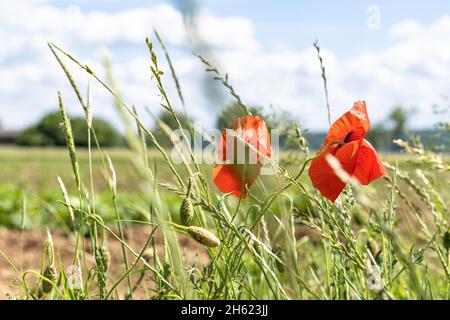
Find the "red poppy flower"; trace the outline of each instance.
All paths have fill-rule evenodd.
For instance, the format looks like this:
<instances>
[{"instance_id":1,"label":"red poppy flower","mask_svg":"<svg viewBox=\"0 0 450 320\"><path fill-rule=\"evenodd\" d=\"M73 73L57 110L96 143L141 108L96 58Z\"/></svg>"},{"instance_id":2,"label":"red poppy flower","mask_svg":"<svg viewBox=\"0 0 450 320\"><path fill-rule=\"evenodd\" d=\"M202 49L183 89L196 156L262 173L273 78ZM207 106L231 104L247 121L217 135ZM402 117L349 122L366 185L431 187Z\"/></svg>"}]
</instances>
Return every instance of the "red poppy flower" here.
<instances>
[{"instance_id":1,"label":"red poppy flower","mask_svg":"<svg viewBox=\"0 0 450 320\"><path fill-rule=\"evenodd\" d=\"M235 196L240 197L245 197L247 192L247 188L251 187L253 183L258 176L265 159L270 156L271 149L269 132L263 119L257 116L244 116L238 118L235 122L232 127L223 131L221 137L218 147L219 158L222 163L216 165L213 169L213 181L221 192L226 193L231 193Z\"/></svg>"},{"instance_id":2,"label":"red poppy flower","mask_svg":"<svg viewBox=\"0 0 450 320\"><path fill-rule=\"evenodd\" d=\"M334 202L345 187L345 182L340 179L328 162L327 155L331 154L337 159L342 167L349 175L365 186L375 180L387 174L375 150L369 142L364 139L369 129L370 125L365 102L363 101L356 101L352 109L346 113L333 123L327 135L319 154L324 148L329 147L324 154L312 161L309 171L309 175L315 188L317 188L325 197ZM342 143L328 146L333 141L341 141Z\"/></svg>"}]
</instances>

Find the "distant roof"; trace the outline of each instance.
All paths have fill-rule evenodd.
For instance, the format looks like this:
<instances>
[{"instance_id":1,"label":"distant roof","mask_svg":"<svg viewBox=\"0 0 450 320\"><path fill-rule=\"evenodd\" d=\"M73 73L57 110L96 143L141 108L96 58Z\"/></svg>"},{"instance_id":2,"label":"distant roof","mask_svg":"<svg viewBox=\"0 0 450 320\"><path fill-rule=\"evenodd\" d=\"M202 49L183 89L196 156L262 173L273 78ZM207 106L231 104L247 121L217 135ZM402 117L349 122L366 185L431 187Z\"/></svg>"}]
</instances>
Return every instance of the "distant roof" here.
<instances>
[{"instance_id":1,"label":"distant roof","mask_svg":"<svg viewBox=\"0 0 450 320\"><path fill-rule=\"evenodd\" d=\"M22 131L5 130L0 130L0 138L14 138L18 137L21 132Z\"/></svg>"}]
</instances>

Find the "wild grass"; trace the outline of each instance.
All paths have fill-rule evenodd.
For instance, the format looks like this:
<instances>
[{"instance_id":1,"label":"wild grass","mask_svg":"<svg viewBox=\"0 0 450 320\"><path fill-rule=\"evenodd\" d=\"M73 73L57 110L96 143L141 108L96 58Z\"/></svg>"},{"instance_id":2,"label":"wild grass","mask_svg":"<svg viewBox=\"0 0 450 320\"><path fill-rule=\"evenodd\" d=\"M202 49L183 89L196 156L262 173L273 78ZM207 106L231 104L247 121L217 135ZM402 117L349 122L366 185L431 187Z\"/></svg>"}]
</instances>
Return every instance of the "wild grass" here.
<instances>
[{"instance_id":1,"label":"wild grass","mask_svg":"<svg viewBox=\"0 0 450 320\"><path fill-rule=\"evenodd\" d=\"M315 156L305 147L283 154L281 163L274 165L275 175L259 178L245 199L236 199L218 192L211 183L210 166L190 162L188 158L195 159L192 149L188 155L180 155L184 162L180 165L174 163L169 155L171 151L161 145L130 104L124 102L114 81L109 62L105 60L107 79L102 79L98 70L94 70L56 45L48 44L68 79L86 115L89 131L90 142L88 150L75 149L71 135L70 122L64 106L64 98L69 92L58 94L63 126L67 138L68 154L63 165L59 151L51 151L45 154L36 149L31 153L57 163L60 179L59 205L64 211L68 232L75 237L71 274L58 257L50 231L43 247L41 270L22 270L1 250L1 254L11 265L21 282L21 292L15 298L28 299L132 299L143 278L148 277L144 298L153 299L448 299L450 295L449 215L448 160L418 148L409 150L415 163L407 166L396 156L383 156L389 175L367 187L349 184L334 205L313 189L306 175L309 162ZM113 98L124 119L129 150L107 150L97 143L94 127L88 124L96 105L83 95L70 71L69 65L83 70ZM161 107L173 117L178 126L182 128L178 115L165 88L161 66L152 43L148 38L146 44L149 51L149 75L161 97ZM179 240L181 233L203 244L209 257L206 263L189 260L185 248ZM149 230L141 247L133 247L124 235L124 228L132 228L136 223ZM108 238L120 242L121 274L112 276ZM248 110L228 79L202 57L208 71L215 74L215 79L223 84L242 107ZM194 226L184 226L179 215L180 206L188 200L189 221ZM185 102L167 50L164 46L165 57L170 65L180 101ZM296 129L294 136L300 146L305 146L305 138ZM27 218L30 207L22 205L21 217ZM133 175L133 183L122 184L121 180ZM124 215L123 207L140 214ZM146 141L151 141L156 150L149 150ZM15 150L5 150L6 160ZM104 200L111 204L105 209L100 205ZM130 187L136 196L129 197ZM172 129L164 127L169 136ZM28 153L24 161L33 158Z\"/></svg>"}]
</instances>

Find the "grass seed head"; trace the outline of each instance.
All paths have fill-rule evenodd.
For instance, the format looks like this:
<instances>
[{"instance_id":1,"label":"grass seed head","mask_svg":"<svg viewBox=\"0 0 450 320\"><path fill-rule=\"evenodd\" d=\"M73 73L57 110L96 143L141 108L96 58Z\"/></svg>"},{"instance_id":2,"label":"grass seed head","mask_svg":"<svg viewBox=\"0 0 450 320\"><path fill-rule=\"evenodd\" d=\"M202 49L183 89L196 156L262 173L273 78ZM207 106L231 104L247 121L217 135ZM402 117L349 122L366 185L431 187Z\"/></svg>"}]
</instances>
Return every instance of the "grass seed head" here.
<instances>
[{"instance_id":1,"label":"grass seed head","mask_svg":"<svg viewBox=\"0 0 450 320\"><path fill-rule=\"evenodd\" d=\"M44 293L48 293L52 290L53 286L52 283L56 282L58 275L58 273L56 267L52 264L47 266L43 273L43 276L47 279L43 280L42 287L42 289ZM52 281L50 282L48 280Z\"/></svg>"},{"instance_id":2,"label":"grass seed head","mask_svg":"<svg viewBox=\"0 0 450 320\"><path fill-rule=\"evenodd\" d=\"M106 247L102 246L102 247L97 248L95 254L95 259L97 270L96 275L97 273L97 280L99 289L99 293L100 299L105 299L107 293L106 289L107 275L107 271L109 267L110 259L110 255Z\"/></svg>"},{"instance_id":3,"label":"grass seed head","mask_svg":"<svg viewBox=\"0 0 450 320\"><path fill-rule=\"evenodd\" d=\"M79 166L76 154L76 149L70 119L67 114L65 107L63 103L62 97L60 92L58 92L58 97L60 112L63 121L62 126L63 127L69 152L70 160L71 158L72 167L75 177L78 189L81 190L81 180L80 175Z\"/></svg>"},{"instance_id":4,"label":"grass seed head","mask_svg":"<svg viewBox=\"0 0 450 320\"><path fill-rule=\"evenodd\" d=\"M366 245L367 247L370 251L373 257L375 257L379 252L380 251L378 243L372 238L369 238L367 241Z\"/></svg>"},{"instance_id":5,"label":"grass seed head","mask_svg":"<svg viewBox=\"0 0 450 320\"><path fill-rule=\"evenodd\" d=\"M109 269L111 258L110 254L107 248L103 246L102 247L98 249L97 256L97 264L102 266L103 270L106 271Z\"/></svg>"},{"instance_id":6,"label":"grass seed head","mask_svg":"<svg viewBox=\"0 0 450 320\"><path fill-rule=\"evenodd\" d=\"M279 249L275 252L276 256L282 261L276 260L276 266L279 272L281 273L285 273L287 269L286 264L287 259L285 250L283 249Z\"/></svg>"},{"instance_id":7,"label":"grass seed head","mask_svg":"<svg viewBox=\"0 0 450 320\"><path fill-rule=\"evenodd\" d=\"M258 242L254 242L254 245L253 246L255 250L258 254L259 255L262 257L263 255L263 250L262 245Z\"/></svg>"},{"instance_id":8,"label":"grass seed head","mask_svg":"<svg viewBox=\"0 0 450 320\"><path fill-rule=\"evenodd\" d=\"M190 226L187 230L189 234L190 235L198 242L208 247L215 247L220 245L220 241L213 233L206 229L201 227L195 226Z\"/></svg>"}]
</instances>

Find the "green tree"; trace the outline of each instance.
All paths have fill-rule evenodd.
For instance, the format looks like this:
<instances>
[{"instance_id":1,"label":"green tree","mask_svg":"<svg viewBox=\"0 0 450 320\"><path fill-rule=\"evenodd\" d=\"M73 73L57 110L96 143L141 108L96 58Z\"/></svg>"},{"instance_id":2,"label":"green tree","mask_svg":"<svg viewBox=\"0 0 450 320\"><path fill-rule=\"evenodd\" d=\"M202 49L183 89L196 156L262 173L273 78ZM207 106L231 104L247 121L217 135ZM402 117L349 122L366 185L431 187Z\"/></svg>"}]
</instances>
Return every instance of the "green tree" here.
<instances>
[{"instance_id":1,"label":"green tree","mask_svg":"<svg viewBox=\"0 0 450 320\"><path fill-rule=\"evenodd\" d=\"M154 128L153 133L156 139L161 146L165 147L169 147L174 146L170 138L164 130L156 123ZM170 113L166 112L161 112L159 115L158 120L162 122L168 126L172 130L179 129L178 123ZM189 130L192 123L192 120L187 116L181 113L178 113L177 116L179 120L181 125L185 130Z\"/></svg>"},{"instance_id":2,"label":"green tree","mask_svg":"<svg viewBox=\"0 0 450 320\"><path fill-rule=\"evenodd\" d=\"M120 146L124 144L123 138L109 123L102 119L98 118L93 118L93 125L99 144L104 147L109 147ZM71 121L75 144L79 146L88 146L88 130L86 122L84 118L75 118L71 120Z\"/></svg>"},{"instance_id":3,"label":"green tree","mask_svg":"<svg viewBox=\"0 0 450 320\"><path fill-rule=\"evenodd\" d=\"M16 144L20 145L35 146L62 146L66 144L66 138L60 125L61 119L59 112L54 112L45 116L36 124L26 129L16 140ZM120 134L108 123L104 120L97 118L93 118L93 126L100 144L105 147L119 146L123 144L123 140ZM75 144L79 146L88 146L88 130L86 122L84 118L78 117L76 118L71 118L72 128Z\"/></svg>"},{"instance_id":4,"label":"green tree","mask_svg":"<svg viewBox=\"0 0 450 320\"><path fill-rule=\"evenodd\" d=\"M232 126L236 118L247 115L244 110L238 103L232 103L223 108L219 114L216 121L216 127L221 131ZM249 111L254 115L263 117L263 109L260 107L249 107Z\"/></svg>"},{"instance_id":5,"label":"green tree","mask_svg":"<svg viewBox=\"0 0 450 320\"><path fill-rule=\"evenodd\" d=\"M403 137L406 133L406 127L408 120L408 115L406 110L400 106L396 106L391 112L388 117L388 119L392 124L393 125L391 133L392 134L392 138L395 139Z\"/></svg>"},{"instance_id":6,"label":"green tree","mask_svg":"<svg viewBox=\"0 0 450 320\"><path fill-rule=\"evenodd\" d=\"M51 146L64 145L65 141L64 135L60 126L61 118L59 112L55 112L46 115L36 124L28 128L16 139L16 143L20 145L45 146Z\"/></svg>"},{"instance_id":7,"label":"green tree","mask_svg":"<svg viewBox=\"0 0 450 320\"><path fill-rule=\"evenodd\" d=\"M384 121L374 126L370 129L368 133L367 138L373 145L376 149L383 150L397 150L398 146L394 145L393 142L394 139L404 138L407 134L407 130L408 116L407 110L400 106L395 106L391 111Z\"/></svg>"},{"instance_id":8,"label":"green tree","mask_svg":"<svg viewBox=\"0 0 450 320\"><path fill-rule=\"evenodd\" d=\"M386 129L384 125L380 123L370 128L369 132L368 132L366 137L368 141L372 144L375 149L379 150L383 150L387 148L387 147L391 145L390 138L390 132Z\"/></svg>"},{"instance_id":9,"label":"green tree","mask_svg":"<svg viewBox=\"0 0 450 320\"><path fill-rule=\"evenodd\" d=\"M293 124L295 123L294 118L288 111L281 111L271 108L266 112L262 107L253 106L248 108L252 114L263 118L269 130L278 129L279 139L279 145L282 147L287 147L288 139L288 132L292 130ZM216 122L216 127L221 131L232 126L237 118L246 115L246 114L242 107L236 103L228 105L219 113Z\"/></svg>"}]
</instances>

